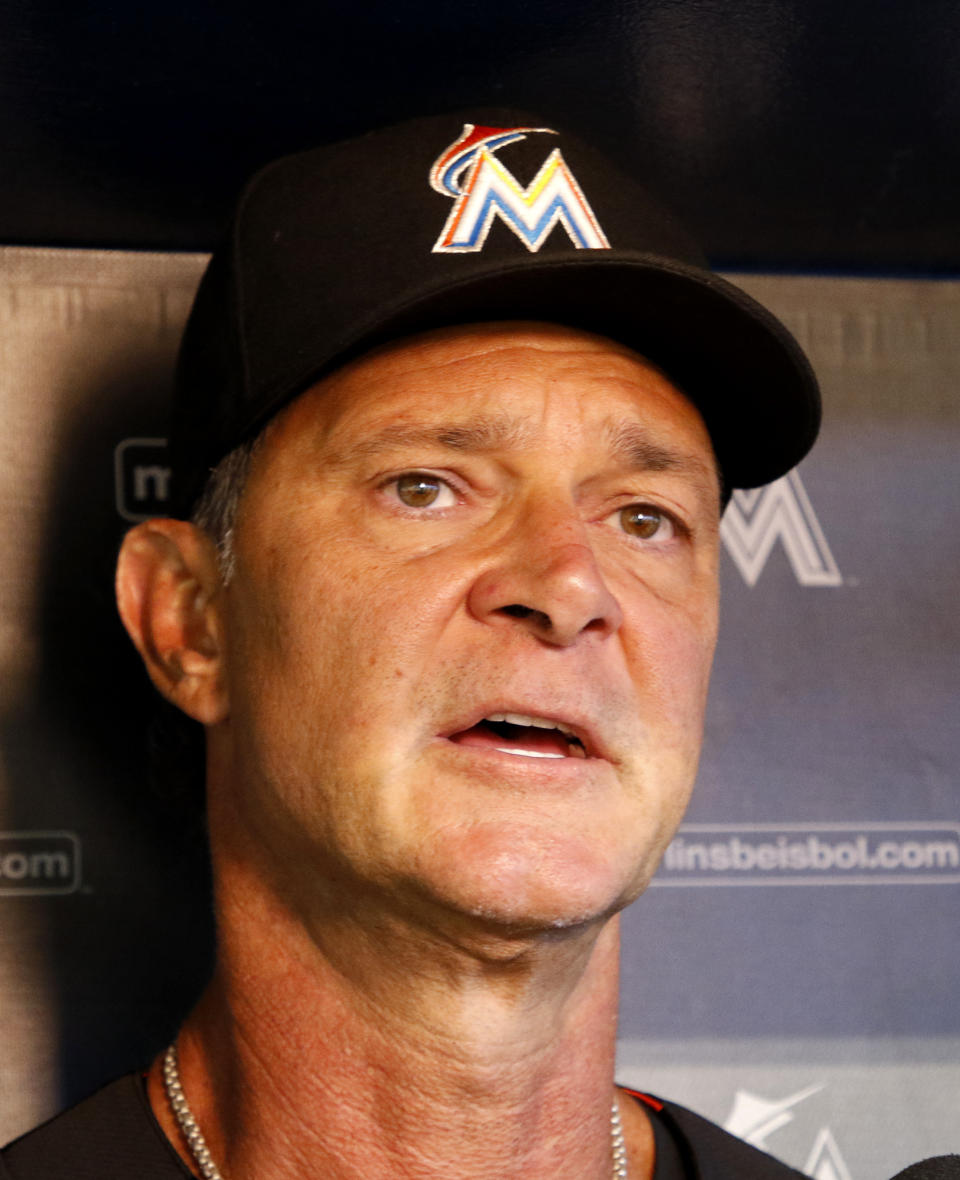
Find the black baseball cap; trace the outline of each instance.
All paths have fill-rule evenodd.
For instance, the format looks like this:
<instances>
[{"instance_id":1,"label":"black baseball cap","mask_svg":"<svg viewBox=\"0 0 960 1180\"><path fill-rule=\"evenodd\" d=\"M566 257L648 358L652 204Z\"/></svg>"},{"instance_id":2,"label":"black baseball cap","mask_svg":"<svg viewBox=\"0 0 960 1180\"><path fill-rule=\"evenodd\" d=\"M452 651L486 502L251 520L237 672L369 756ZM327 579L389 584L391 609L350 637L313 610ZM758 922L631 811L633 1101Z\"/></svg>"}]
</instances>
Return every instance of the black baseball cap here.
<instances>
[{"instance_id":1,"label":"black baseball cap","mask_svg":"<svg viewBox=\"0 0 960 1180\"><path fill-rule=\"evenodd\" d=\"M771 313L733 284L711 272L698 246L667 210L591 146L530 115L501 111L419 119L277 160L255 175L241 195L227 235L210 260L188 321L178 365L172 455L177 506L186 513L215 464L300 392L343 363L386 341L443 326L501 320L546 321L599 333L627 345L661 368L697 407L709 430L726 489L756 487L784 474L808 452L820 425L820 400L816 379L797 342Z\"/></svg>"}]
</instances>

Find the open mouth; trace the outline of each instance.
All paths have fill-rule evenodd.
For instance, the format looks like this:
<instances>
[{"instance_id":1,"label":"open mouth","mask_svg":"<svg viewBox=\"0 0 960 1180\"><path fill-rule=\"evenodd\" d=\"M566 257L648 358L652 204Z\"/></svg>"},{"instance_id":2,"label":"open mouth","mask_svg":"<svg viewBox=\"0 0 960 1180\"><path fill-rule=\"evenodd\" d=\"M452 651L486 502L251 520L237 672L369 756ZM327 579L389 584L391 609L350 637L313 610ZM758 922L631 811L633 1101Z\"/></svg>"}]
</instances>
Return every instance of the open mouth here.
<instances>
[{"instance_id":1,"label":"open mouth","mask_svg":"<svg viewBox=\"0 0 960 1180\"><path fill-rule=\"evenodd\" d=\"M492 749L506 754L535 758L577 758L584 759L588 756L582 740L571 728L550 719L511 713L492 713L468 729L450 735L449 740L464 746Z\"/></svg>"}]
</instances>

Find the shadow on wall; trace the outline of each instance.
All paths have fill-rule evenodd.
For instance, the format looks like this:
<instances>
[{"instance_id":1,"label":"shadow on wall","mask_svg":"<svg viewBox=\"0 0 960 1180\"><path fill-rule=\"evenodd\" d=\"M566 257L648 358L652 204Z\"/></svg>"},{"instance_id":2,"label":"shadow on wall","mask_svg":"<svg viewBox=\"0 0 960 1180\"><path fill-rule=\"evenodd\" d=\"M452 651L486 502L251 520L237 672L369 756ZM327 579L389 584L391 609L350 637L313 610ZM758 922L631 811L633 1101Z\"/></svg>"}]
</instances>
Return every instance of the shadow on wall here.
<instances>
[{"instance_id":1,"label":"shadow on wall","mask_svg":"<svg viewBox=\"0 0 960 1180\"><path fill-rule=\"evenodd\" d=\"M75 893L45 899L49 970L58 1009L49 1019L59 1024L62 1102L75 1101L111 1077L146 1064L168 1039L210 971L212 941L208 875L202 820L176 780L159 783L151 771L148 747L156 739L158 700L115 613L112 584L116 548L126 526L115 507L113 449L122 438L163 431L163 408L169 392L169 363L158 364L147 348L143 357L127 355L78 394L59 434L37 592L40 603L34 693L3 717L1 737L8 782L7 825L17 831L67 830L78 835L81 852L81 886Z\"/></svg>"}]
</instances>

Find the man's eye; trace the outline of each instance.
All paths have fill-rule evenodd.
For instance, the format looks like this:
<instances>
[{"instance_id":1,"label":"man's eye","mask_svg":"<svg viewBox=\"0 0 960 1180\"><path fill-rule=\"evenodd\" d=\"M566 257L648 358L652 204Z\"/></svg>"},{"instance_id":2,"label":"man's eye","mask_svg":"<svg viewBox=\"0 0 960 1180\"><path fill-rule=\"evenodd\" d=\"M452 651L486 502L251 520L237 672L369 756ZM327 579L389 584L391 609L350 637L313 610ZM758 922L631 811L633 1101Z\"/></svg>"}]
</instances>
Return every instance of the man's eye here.
<instances>
[{"instance_id":1,"label":"man's eye","mask_svg":"<svg viewBox=\"0 0 960 1180\"><path fill-rule=\"evenodd\" d=\"M402 503L408 507L415 508L437 507L442 508L451 507L457 502L453 491L447 483L438 477L423 473L410 473L401 476L392 481L397 496Z\"/></svg>"},{"instance_id":2,"label":"man's eye","mask_svg":"<svg viewBox=\"0 0 960 1180\"><path fill-rule=\"evenodd\" d=\"M618 510L616 514L619 525L625 533L643 540L657 539L663 541L671 539L675 534L674 522L667 514L652 505L640 503L628 505Z\"/></svg>"}]
</instances>

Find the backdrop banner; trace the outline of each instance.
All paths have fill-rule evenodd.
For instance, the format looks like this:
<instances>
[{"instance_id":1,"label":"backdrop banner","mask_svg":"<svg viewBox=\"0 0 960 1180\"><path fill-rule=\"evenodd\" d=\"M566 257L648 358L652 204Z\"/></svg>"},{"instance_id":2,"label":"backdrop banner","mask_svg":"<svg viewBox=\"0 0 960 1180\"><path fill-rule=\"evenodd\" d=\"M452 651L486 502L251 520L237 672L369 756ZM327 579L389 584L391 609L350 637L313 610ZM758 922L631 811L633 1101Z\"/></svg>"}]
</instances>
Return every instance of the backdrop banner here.
<instances>
[{"instance_id":1,"label":"backdrop banner","mask_svg":"<svg viewBox=\"0 0 960 1180\"><path fill-rule=\"evenodd\" d=\"M960 477L960 282L729 275L785 319L807 350L824 385L823 439L800 468L763 490L736 493L724 519L722 627L700 779L692 807L650 889L625 915L619 1078L693 1107L819 1180L883 1180L921 1156L960 1150L960 938L960 708ZM167 1040L209 971L211 932L202 830L176 776L147 769L172 740L112 608L112 567L119 538L131 522L163 512L169 489L166 411L176 344L205 259L204 255L0 248L0 448L0 534L7 557L0 577L0 1139L6 1139L119 1073L142 1064Z\"/></svg>"}]
</instances>

